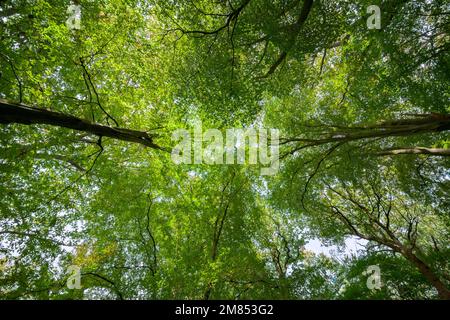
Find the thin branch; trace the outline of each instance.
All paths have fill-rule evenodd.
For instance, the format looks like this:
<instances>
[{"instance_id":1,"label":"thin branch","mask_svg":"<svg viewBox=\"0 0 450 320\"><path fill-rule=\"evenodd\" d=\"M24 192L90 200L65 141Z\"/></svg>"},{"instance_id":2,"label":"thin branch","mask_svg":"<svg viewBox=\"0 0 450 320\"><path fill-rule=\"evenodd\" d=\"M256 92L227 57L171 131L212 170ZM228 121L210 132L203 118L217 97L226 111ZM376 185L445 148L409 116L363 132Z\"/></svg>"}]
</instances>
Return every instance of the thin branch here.
<instances>
[{"instance_id":1,"label":"thin branch","mask_svg":"<svg viewBox=\"0 0 450 320\"><path fill-rule=\"evenodd\" d=\"M97 91L95 85L94 85L90 74L88 71L86 66L85 66L83 58L79 57L80 63L81 67L82 65L83 70L87 77L87 79L96 97L97 103L101 110L105 113L107 117L107 122L109 126L108 118L112 120L116 126L119 126L118 122L104 109L100 101L100 99Z\"/></svg>"},{"instance_id":2,"label":"thin branch","mask_svg":"<svg viewBox=\"0 0 450 320\"><path fill-rule=\"evenodd\" d=\"M146 226L146 230L152 242L153 250L153 263L155 269L157 265L157 257L156 255L157 251L155 239L150 230L150 212L153 202L153 201L150 197L151 195L149 194L148 196L150 200L150 205L149 203L148 209L146 214L147 222Z\"/></svg>"},{"instance_id":3,"label":"thin branch","mask_svg":"<svg viewBox=\"0 0 450 320\"><path fill-rule=\"evenodd\" d=\"M72 188L85 176L89 173L91 172L94 167L97 160L104 150L102 145L101 143L101 139L102 137L100 136L98 141L97 144L98 145L100 149L92 154L91 156L95 154L96 154L96 156L89 169L84 172L76 179L71 183L66 186L66 187L56 194L56 195L46 202L47 205L54 201L56 199L64 193Z\"/></svg>"},{"instance_id":4,"label":"thin branch","mask_svg":"<svg viewBox=\"0 0 450 320\"><path fill-rule=\"evenodd\" d=\"M111 285L118 296L120 300L124 300L123 297L122 293L119 291L115 283L111 280L107 278L106 277L93 272L85 272L80 274L83 276L88 275L93 276L102 280L110 284Z\"/></svg>"},{"instance_id":5,"label":"thin branch","mask_svg":"<svg viewBox=\"0 0 450 320\"><path fill-rule=\"evenodd\" d=\"M319 78L322 75L323 69L324 64L327 52L327 50L325 47L321 61L319 73Z\"/></svg>"},{"instance_id":6,"label":"thin branch","mask_svg":"<svg viewBox=\"0 0 450 320\"><path fill-rule=\"evenodd\" d=\"M23 99L23 91L22 86L23 86L22 82L19 77L16 71L16 69L13 63L12 62L5 54L1 53L0 54L8 63L9 64L14 75L18 84L19 90L19 103L22 103Z\"/></svg>"},{"instance_id":7,"label":"thin branch","mask_svg":"<svg viewBox=\"0 0 450 320\"><path fill-rule=\"evenodd\" d=\"M227 18L224 24L221 26L213 30L187 30L180 27L174 29L168 30L168 32L173 31L181 31L183 35L184 34L200 35L201 36L212 35L220 33L222 30L226 29L230 26L233 21L237 20L237 19L239 15L242 11L248 4L251 0L246 0L236 9L232 9L232 10L229 14L225 15Z\"/></svg>"},{"instance_id":8,"label":"thin branch","mask_svg":"<svg viewBox=\"0 0 450 320\"><path fill-rule=\"evenodd\" d=\"M340 146L343 144L341 143L337 143L328 150L325 154L319 161L316 166L315 170L313 172L308 178L306 183L301 197L301 201L302 207L306 209L305 205L304 204L304 200L309 184L314 177L317 173L323 161L334 151Z\"/></svg>"}]
</instances>

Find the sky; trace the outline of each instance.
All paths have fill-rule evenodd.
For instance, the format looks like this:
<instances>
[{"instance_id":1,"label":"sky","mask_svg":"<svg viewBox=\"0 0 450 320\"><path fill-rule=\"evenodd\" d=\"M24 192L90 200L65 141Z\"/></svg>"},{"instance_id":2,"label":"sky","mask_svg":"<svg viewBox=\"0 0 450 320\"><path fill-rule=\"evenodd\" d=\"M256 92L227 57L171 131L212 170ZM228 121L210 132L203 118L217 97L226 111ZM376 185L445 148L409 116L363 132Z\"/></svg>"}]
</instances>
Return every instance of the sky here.
<instances>
[{"instance_id":1,"label":"sky","mask_svg":"<svg viewBox=\"0 0 450 320\"><path fill-rule=\"evenodd\" d=\"M323 253L325 255L330 257L334 254L343 255L338 253L338 247L334 245L330 246L324 245L319 239L315 239L310 241L305 245L305 249L313 252L317 254ZM365 244L367 244L367 241L354 237L350 237L345 240L345 246L344 255L350 256L357 253L357 251L363 249Z\"/></svg>"}]
</instances>

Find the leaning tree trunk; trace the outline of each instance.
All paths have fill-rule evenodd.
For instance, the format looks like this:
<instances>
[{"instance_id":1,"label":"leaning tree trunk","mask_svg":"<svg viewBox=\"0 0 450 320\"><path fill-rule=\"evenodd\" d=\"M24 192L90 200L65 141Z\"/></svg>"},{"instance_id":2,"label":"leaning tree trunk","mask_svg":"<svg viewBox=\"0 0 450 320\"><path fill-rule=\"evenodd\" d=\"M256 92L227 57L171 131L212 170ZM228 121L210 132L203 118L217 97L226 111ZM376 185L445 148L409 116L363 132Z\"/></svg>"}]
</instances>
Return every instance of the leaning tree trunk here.
<instances>
[{"instance_id":1,"label":"leaning tree trunk","mask_svg":"<svg viewBox=\"0 0 450 320\"><path fill-rule=\"evenodd\" d=\"M43 124L72 129L89 133L101 137L107 137L119 140L142 144L147 147L164 150L163 148L154 143L151 135L146 132L116 127L112 127L93 123L80 118L62 113L15 103L0 98L0 124L11 124L15 123L28 125L37 124Z\"/></svg>"},{"instance_id":2,"label":"leaning tree trunk","mask_svg":"<svg viewBox=\"0 0 450 320\"><path fill-rule=\"evenodd\" d=\"M424 154L438 156L450 156L450 149L438 148L415 147L410 147L412 148L407 147L401 148L397 147L397 148L386 149L378 152L376 154L380 156L402 155L403 154Z\"/></svg>"},{"instance_id":3,"label":"leaning tree trunk","mask_svg":"<svg viewBox=\"0 0 450 320\"><path fill-rule=\"evenodd\" d=\"M431 269L427 264L418 257L410 250L406 250L402 253L405 258L415 265L425 278L437 289L439 297L446 300L450 300L450 291L447 287Z\"/></svg>"},{"instance_id":4,"label":"leaning tree trunk","mask_svg":"<svg viewBox=\"0 0 450 320\"><path fill-rule=\"evenodd\" d=\"M413 118L386 121L373 125L347 126L331 126L332 130L326 125L315 126L321 130L311 138L299 136L282 139L281 144L300 143L299 148L296 149L333 143L344 143L361 140L379 138L406 136L410 136L427 133L450 131L450 114L443 114L431 113L429 114L421 114L411 115ZM422 153L428 152L432 153L433 149L425 150L421 149ZM409 152L417 152L419 150L415 150Z\"/></svg>"}]
</instances>

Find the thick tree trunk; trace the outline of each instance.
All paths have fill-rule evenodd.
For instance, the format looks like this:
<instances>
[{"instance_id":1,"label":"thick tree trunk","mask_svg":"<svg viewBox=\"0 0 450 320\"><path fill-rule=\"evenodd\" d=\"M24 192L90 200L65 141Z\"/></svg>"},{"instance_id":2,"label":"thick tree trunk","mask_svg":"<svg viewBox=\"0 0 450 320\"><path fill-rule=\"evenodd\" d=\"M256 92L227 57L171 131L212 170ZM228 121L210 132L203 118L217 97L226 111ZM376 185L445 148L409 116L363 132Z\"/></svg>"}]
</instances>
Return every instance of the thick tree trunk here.
<instances>
[{"instance_id":1,"label":"thick tree trunk","mask_svg":"<svg viewBox=\"0 0 450 320\"><path fill-rule=\"evenodd\" d=\"M437 291L440 298L450 300L450 290L444 282L439 277L420 257L423 255L417 246L414 250L409 246L412 244L403 244L389 226L389 214L391 211L391 206L388 210L388 214L383 208L382 210L386 214L387 222L382 222L379 215L381 214L380 208L382 204L380 195L374 191L377 198L375 204L378 208L378 220L373 217L374 211L366 207L350 196L345 196L328 185L328 188L343 199L349 200L352 204L356 205L359 210L369 215L369 219L370 231L365 233L354 223L336 206L330 206L332 215L337 214L339 219L343 222L351 234L366 240L375 242L381 245L385 246L402 255L410 263L415 266L418 270ZM412 239L410 237L411 228L408 232L408 239ZM371 206L375 205L369 199ZM415 239L412 243L415 245Z\"/></svg>"},{"instance_id":2,"label":"thick tree trunk","mask_svg":"<svg viewBox=\"0 0 450 320\"><path fill-rule=\"evenodd\" d=\"M379 138L399 136L410 136L427 133L447 131L450 130L450 114L440 114L432 113L430 114L418 114L413 118L387 121L374 125L355 127L330 126L338 130L319 133L317 137L311 138L296 137L284 139L281 144L296 142L306 143L302 147L316 146L330 143L347 142L375 138Z\"/></svg>"},{"instance_id":3,"label":"thick tree trunk","mask_svg":"<svg viewBox=\"0 0 450 320\"><path fill-rule=\"evenodd\" d=\"M450 291L447 287L431 269L428 265L419 258L410 250L406 250L401 253L410 261L410 262L414 264L426 279L437 289L439 297L446 300L450 300Z\"/></svg>"},{"instance_id":4,"label":"thick tree trunk","mask_svg":"<svg viewBox=\"0 0 450 320\"><path fill-rule=\"evenodd\" d=\"M89 133L101 137L107 137L119 140L142 144L147 147L164 150L161 147L154 143L151 136L146 132L127 129L123 128L113 127L92 123L86 120L62 113L15 103L0 99L0 124L11 124L15 123L28 125L35 124L43 124L72 129Z\"/></svg>"}]
</instances>

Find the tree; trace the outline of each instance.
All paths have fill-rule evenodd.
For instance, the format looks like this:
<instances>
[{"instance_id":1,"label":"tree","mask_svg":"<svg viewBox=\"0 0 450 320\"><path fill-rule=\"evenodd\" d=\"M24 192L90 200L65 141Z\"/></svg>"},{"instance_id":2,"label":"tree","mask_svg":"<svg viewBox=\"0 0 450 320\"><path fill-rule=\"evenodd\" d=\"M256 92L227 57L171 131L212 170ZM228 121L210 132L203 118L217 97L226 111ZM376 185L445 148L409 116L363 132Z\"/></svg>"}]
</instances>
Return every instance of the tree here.
<instances>
[{"instance_id":1,"label":"tree","mask_svg":"<svg viewBox=\"0 0 450 320\"><path fill-rule=\"evenodd\" d=\"M445 269L445 265L437 266L435 271L428 258L432 253L447 255L446 249L442 248L444 252L440 252L434 232L445 234L446 230L444 223L431 207L421 206L400 194L396 195L394 190L388 188L379 190L372 184L369 192L364 185L360 185L357 191L350 191L349 186L343 184L338 188L328 185L329 195L327 200L330 213L338 217L351 234L389 248L395 252L400 254L417 268L422 274L436 289L440 297L444 299L449 299L450 291L445 283L440 277L439 272L443 272L442 277L448 278ZM359 211L356 215L352 214L353 210ZM340 200L335 201L334 196Z\"/></svg>"},{"instance_id":2,"label":"tree","mask_svg":"<svg viewBox=\"0 0 450 320\"><path fill-rule=\"evenodd\" d=\"M122 1L77 1L81 11L80 29L67 28L67 3L54 0L8 0L0 5L0 286L0 299L338 299L342 298L421 299L449 298L448 236L450 223L449 180L449 41L448 4L444 1L344 1L340 0ZM179 128L192 129L200 120L205 128L272 128L280 130L280 173L261 177L258 165L175 164L169 155L174 145L171 134ZM380 265L384 281L381 291L368 290L362 272L370 265ZM310 239L343 249L330 257L307 249ZM367 29L367 6L378 5L381 10L381 29ZM348 257L343 243L351 236L367 240L359 254ZM69 266L79 266L82 289L68 288Z\"/></svg>"}]
</instances>

